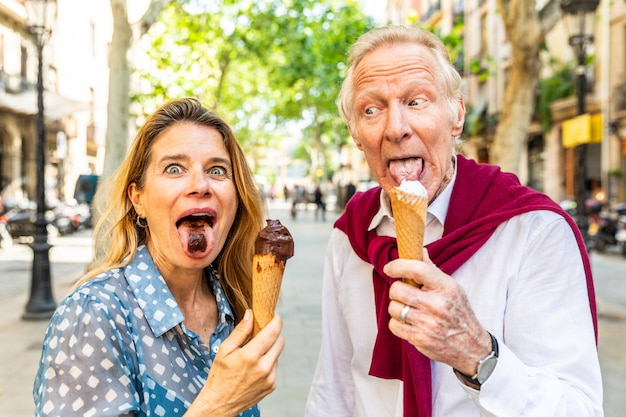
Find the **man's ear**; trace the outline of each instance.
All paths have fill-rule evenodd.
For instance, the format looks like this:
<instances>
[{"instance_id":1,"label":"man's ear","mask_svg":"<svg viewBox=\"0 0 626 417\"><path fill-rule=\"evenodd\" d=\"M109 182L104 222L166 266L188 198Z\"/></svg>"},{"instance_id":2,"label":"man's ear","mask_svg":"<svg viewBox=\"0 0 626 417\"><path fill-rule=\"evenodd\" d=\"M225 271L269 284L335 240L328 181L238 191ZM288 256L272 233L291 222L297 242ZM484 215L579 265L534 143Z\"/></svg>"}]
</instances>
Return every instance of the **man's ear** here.
<instances>
[{"instance_id":1,"label":"man's ear","mask_svg":"<svg viewBox=\"0 0 626 417\"><path fill-rule=\"evenodd\" d=\"M457 114L457 119L454 125L454 126L452 133L453 137L459 136L461 135L463 130L465 119L465 113L466 111L464 101L462 98L459 101L459 106Z\"/></svg>"},{"instance_id":2,"label":"man's ear","mask_svg":"<svg viewBox=\"0 0 626 417\"><path fill-rule=\"evenodd\" d=\"M352 128L349 126L348 125L348 129L352 138L358 149L362 151L363 150L363 146L361 142L359 140L357 136L354 132Z\"/></svg>"}]
</instances>

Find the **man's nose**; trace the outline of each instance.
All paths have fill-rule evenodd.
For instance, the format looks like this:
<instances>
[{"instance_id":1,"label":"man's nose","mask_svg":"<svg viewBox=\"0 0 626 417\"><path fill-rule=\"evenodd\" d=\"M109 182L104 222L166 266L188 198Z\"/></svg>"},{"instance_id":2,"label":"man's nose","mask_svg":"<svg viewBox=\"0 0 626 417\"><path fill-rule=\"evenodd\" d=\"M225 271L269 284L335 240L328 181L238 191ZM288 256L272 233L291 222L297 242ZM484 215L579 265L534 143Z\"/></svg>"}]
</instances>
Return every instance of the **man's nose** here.
<instances>
[{"instance_id":1,"label":"man's nose","mask_svg":"<svg viewBox=\"0 0 626 417\"><path fill-rule=\"evenodd\" d=\"M384 134L385 134L385 139L392 141L402 141L410 136L410 128L408 122L406 113L407 109L403 106L399 104L393 104L389 106Z\"/></svg>"}]
</instances>

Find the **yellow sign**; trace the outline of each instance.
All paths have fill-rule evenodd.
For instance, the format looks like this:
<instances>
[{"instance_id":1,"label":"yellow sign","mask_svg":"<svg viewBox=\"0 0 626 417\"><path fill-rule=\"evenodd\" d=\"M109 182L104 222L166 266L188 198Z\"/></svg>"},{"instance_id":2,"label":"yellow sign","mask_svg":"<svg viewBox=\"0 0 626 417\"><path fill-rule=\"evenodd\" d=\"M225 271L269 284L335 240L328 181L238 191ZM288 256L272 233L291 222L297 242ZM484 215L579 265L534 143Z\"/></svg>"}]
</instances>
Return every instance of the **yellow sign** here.
<instances>
[{"instance_id":1,"label":"yellow sign","mask_svg":"<svg viewBox=\"0 0 626 417\"><path fill-rule=\"evenodd\" d=\"M562 122L562 140L564 148L572 148L583 144L598 143L602 142L602 114L596 114L592 115L588 114L584 114Z\"/></svg>"}]
</instances>

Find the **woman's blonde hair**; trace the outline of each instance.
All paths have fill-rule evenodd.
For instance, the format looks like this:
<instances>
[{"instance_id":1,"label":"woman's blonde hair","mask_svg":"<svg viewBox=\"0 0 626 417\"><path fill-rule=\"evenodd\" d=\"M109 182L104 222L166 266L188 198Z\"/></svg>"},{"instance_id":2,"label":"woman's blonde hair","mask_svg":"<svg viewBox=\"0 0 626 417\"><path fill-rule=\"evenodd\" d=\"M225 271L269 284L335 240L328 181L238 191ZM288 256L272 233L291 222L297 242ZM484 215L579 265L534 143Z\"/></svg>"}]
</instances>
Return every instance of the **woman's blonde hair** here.
<instances>
[{"instance_id":1,"label":"woman's blonde hair","mask_svg":"<svg viewBox=\"0 0 626 417\"><path fill-rule=\"evenodd\" d=\"M98 253L92 269L78 281L78 285L109 269L123 267L133 258L139 245L145 243L150 230L137 225L137 215L128 195L128 186L134 182L139 190L144 187L146 170L149 163L154 142L167 128L179 123L191 123L216 129L221 135L232 163L234 183L238 200L236 216L223 249L213 263L237 320L241 319L245 311L251 304L251 290L252 260L257 233L263 226L262 200L245 157L230 128L220 117L203 107L198 100L191 98L169 100L152 114L138 132L125 159L99 193L101 198L108 199L94 230L94 251Z\"/></svg>"},{"instance_id":2,"label":"woman's blonde hair","mask_svg":"<svg viewBox=\"0 0 626 417\"><path fill-rule=\"evenodd\" d=\"M391 25L374 29L362 35L352 46L349 52L347 73L340 90L338 107L341 115L351 132L354 132L354 117L352 108L354 96L354 71L365 56L381 47L400 44L416 44L425 46L433 53L441 71L436 71L442 84L445 88L452 121L456 120L460 105L463 99L462 88L462 78L455 67L451 64L448 51L439 37L425 29L415 26Z\"/></svg>"}]
</instances>

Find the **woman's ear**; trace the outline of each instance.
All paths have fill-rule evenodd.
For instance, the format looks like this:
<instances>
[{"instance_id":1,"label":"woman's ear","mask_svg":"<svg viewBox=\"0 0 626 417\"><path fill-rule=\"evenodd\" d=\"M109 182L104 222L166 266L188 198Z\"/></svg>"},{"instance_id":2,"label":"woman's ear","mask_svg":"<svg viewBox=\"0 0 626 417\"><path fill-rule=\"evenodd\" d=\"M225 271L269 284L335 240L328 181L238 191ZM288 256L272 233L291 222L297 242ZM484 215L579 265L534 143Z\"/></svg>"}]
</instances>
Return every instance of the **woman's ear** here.
<instances>
[{"instance_id":1,"label":"woman's ear","mask_svg":"<svg viewBox=\"0 0 626 417\"><path fill-rule=\"evenodd\" d=\"M127 192L129 199L133 205L135 211L140 217L144 215L143 207L141 201L141 193L137 186L135 182L132 182L128 187Z\"/></svg>"}]
</instances>

